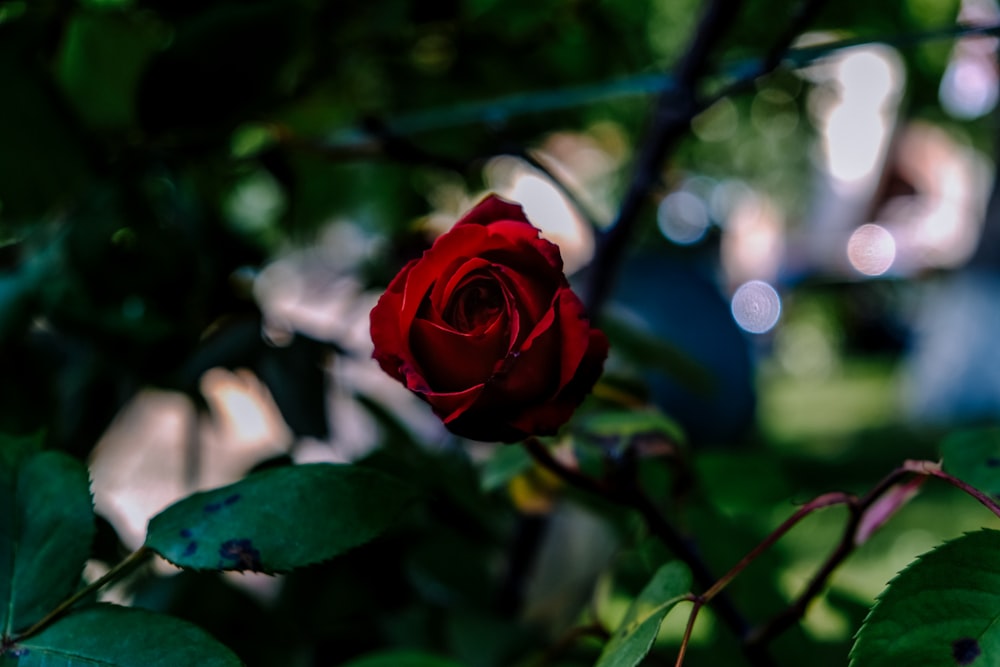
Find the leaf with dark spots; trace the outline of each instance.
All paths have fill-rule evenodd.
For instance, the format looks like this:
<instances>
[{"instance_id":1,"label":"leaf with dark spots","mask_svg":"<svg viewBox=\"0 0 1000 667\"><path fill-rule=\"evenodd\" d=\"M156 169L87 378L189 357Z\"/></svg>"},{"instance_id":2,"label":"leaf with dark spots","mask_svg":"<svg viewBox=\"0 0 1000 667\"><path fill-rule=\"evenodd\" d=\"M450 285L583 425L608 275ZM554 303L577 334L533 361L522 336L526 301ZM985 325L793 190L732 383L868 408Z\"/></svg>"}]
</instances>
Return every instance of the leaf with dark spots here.
<instances>
[{"instance_id":1,"label":"leaf with dark spots","mask_svg":"<svg viewBox=\"0 0 1000 667\"><path fill-rule=\"evenodd\" d=\"M218 511L224 507L229 506L240 500L241 497L239 493L235 493L220 501L211 502L204 507L204 511L210 513Z\"/></svg>"},{"instance_id":2,"label":"leaf with dark spots","mask_svg":"<svg viewBox=\"0 0 1000 667\"><path fill-rule=\"evenodd\" d=\"M891 581L862 625L851 652L851 667L901 667L911 665L926 667L984 666L997 664L1000 646L1000 531L981 530L950 541L919 557Z\"/></svg>"},{"instance_id":3,"label":"leaf with dark spots","mask_svg":"<svg viewBox=\"0 0 1000 667\"><path fill-rule=\"evenodd\" d=\"M197 493L172 505L150 521L145 545L178 566L192 569L282 572L328 559L372 539L389 527L400 513L414 499L412 489L382 472L357 465L312 464L277 468L252 473L241 481L223 488ZM221 545L218 550L210 545Z\"/></svg>"},{"instance_id":4,"label":"leaf with dark spots","mask_svg":"<svg viewBox=\"0 0 1000 667\"><path fill-rule=\"evenodd\" d=\"M970 665L980 656L982 652L977 641L972 638L966 637L955 641L952 645L952 654L955 660L956 664L963 666Z\"/></svg>"},{"instance_id":5,"label":"leaf with dark spots","mask_svg":"<svg viewBox=\"0 0 1000 667\"><path fill-rule=\"evenodd\" d=\"M220 564L220 569L240 571L261 571L260 552L254 548L251 539L232 539L226 541L220 546L219 553L224 563Z\"/></svg>"}]
</instances>

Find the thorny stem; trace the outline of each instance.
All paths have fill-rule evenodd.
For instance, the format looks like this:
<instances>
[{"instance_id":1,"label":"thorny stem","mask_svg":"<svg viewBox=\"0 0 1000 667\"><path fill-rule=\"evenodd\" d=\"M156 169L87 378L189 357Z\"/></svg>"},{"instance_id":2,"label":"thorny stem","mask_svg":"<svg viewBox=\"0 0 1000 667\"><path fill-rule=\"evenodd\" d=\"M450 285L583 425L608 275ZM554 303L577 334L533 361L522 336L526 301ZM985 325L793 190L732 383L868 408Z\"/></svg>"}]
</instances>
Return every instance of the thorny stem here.
<instances>
[{"instance_id":1,"label":"thorny stem","mask_svg":"<svg viewBox=\"0 0 1000 667\"><path fill-rule=\"evenodd\" d=\"M675 667L681 667L695 618L701 607L708 603L717 595L747 566L796 524L815 510L838 504L844 504L849 508L850 516L838 544L815 574L806 588L791 605L745 637L745 646L752 650L764 646L801 619L811 601L819 595L835 570L867 537L871 532L883 525L890 515L908 501L929 477L941 479L970 495L1000 517L1000 505L992 497L967 483L943 471L938 462L910 460L892 471L862 497L841 493L825 494L802 506L703 594L694 598L694 604ZM894 498L890 497L890 507L879 512L873 525L866 527L865 520L881 498L885 497L893 488L899 488L901 492ZM904 483L905 479L912 475L921 476Z\"/></svg>"},{"instance_id":2,"label":"thorny stem","mask_svg":"<svg viewBox=\"0 0 1000 667\"><path fill-rule=\"evenodd\" d=\"M908 461L893 470L861 497L837 491L823 494L801 506L720 578L713 582L702 559L666 519L632 478L612 484L607 479L596 479L558 461L540 440L531 437L523 445L538 464L555 474L568 484L639 512L651 532L691 569L694 580L706 591L702 594L689 596L693 604L675 666L682 664L697 615L701 607L713 602L717 612L741 640L745 657L754 665L767 665L772 663L765 651L766 645L801 619L812 601L821 593L833 573L852 552L913 496L926 479L932 477L941 479L967 493L1000 517L1000 504L987 494L942 470L940 464L932 461ZM850 513L840 540L804 590L791 605L751 632L747 631L745 622L727 598L721 597L726 586L802 520L817 510L844 504ZM888 498L888 504L879 502L895 488L900 492ZM913 475L920 475L916 479L904 480Z\"/></svg>"},{"instance_id":3,"label":"thorny stem","mask_svg":"<svg viewBox=\"0 0 1000 667\"><path fill-rule=\"evenodd\" d=\"M663 515L652 501L635 482L634 478L616 479L614 485L605 479L596 479L558 461L538 438L530 438L523 443L527 451L537 463L573 487L596 495L616 504L636 510L642 517L651 533L665 545L675 556L690 568L694 580L700 588L709 588L715 580L703 560L691 545ZM713 608L734 634L742 640L749 630L749 625L727 596L716 593L713 597ZM751 665L762 667L773 664L772 660L759 648L753 647L744 652Z\"/></svg>"},{"instance_id":4,"label":"thorny stem","mask_svg":"<svg viewBox=\"0 0 1000 667\"><path fill-rule=\"evenodd\" d=\"M60 604L26 630L17 634L11 642L15 643L21 641L37 634L70 611L73 606L86 597L98 591L109 583L122 577L143 563L153 552L145 546L142 546L112 568L102 576L81 589Z\"/></svg>"},{"instance_id":5,"label":"thorny stem","mask_svg":"<svg viewBox=\"0 0 1000 667\"><path fill-rule=\"evenodd\" d=\"M752 645L764 645L788 629L803 617L809 605L822 591L831 575L859 544L858 534L864 520L866 511L872 506L907 474L903 468L897 468L891 472L861 498L848 497L846 502L850 515L839 542L823 564L816 572L805 589L793 603L761 626L755 629L747 638L747 642ZM914 490L920 486L922 479L913 486Z\"/></svg>"},{"instance_id":6,"label":"thorny stem","mask_svg":"<svg viewBox=\"0 0 1000 667\"><path fill-rule=\"evenodd\" d=\"M938 463L929 461L910 461L905 462L902 468L906 471L941 479L962 490L985 506L1000 518L1000 506L992 497L961 480L943 471Z\"/></svg>"}]
</instances>

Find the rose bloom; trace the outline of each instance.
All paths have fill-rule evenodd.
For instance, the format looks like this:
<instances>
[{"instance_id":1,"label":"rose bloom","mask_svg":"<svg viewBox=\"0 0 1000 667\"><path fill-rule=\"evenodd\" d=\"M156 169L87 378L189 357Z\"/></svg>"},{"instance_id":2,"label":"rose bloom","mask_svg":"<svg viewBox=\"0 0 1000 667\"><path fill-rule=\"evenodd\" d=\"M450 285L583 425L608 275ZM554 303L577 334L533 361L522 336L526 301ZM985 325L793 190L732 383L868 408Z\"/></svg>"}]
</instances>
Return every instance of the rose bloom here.
<instances>
[{"instance_id":1,"label":"rose bloom","mask_svg":"<svg viewBox=\"0 0 1000 667\"><path fill-rule=\"evenodd\" d=\"M567 421L600 376L609 346L603 333L591 327L580 299L570 290L557 246L539 237L539 231L527 219L521 207L492 194L473 208L419 258L404 266L373 309L370 317L375 359L385 371L425 400L453 433L477 440L514 442L532 435L552 435Z\"/></svg>"}]
</instances>

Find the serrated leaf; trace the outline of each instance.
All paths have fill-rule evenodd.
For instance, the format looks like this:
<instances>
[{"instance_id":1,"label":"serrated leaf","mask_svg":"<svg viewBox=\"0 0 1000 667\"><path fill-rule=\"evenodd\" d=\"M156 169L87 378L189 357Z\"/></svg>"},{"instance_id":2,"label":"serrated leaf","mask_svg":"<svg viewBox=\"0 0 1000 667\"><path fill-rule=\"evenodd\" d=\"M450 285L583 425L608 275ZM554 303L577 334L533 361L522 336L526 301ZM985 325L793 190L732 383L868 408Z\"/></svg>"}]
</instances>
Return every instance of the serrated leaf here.
<instances>
[{"instance_id":1,"label":"serrated leaf","mask_svg":"<svg viewBox=\"0 0 1000 667\"><path fill-rule=\"evenodd\" d=\"M87 471L80 462L60 452L37 452L35 438L13 440L4 437L0 442L3 453L0 457L0 634L8 636L33 624L71 594L77 586L94 537L95 529Z\"/></svg>"},{"instance_id":2,"label":"serrated leaf","mask_svg":"<svg viewBox=\"0 0 1000 667\"><path fill-rule=\"evenodd\" d=\"M104 604L79 609L59 620L38 634L15 644L1 654L8 664L18 667L177 667L183 665L197 665L201 667L236 667L242 664L237 656L199 627L180 619L144 610Z\"/></svg>"},{"instance_id":3,"label":"serrated leaf","mask_svg":"<svg viewBox=\"0 0 1000 667\"><path fill-rule=\"evenodd\" d=\"M327 464L309 464L261 471L229 486L195 494L179 501L150 520L145 544L175 565L186 568L242 571L283 572L328 559L372 539L389 527L413 497L413 490L394 478L375 470L355 465Z\"/></svg>"},{"instance_id":4,"label":"serrated leaf","mask_svg":"<svg viewBox=\"0 0 1000 667\"><path fill-rule=\"evenodd\" d=\"M984 428L955 433L944 440L941 446L944 470L981 490L995 496L1000 495L1000 428Z\"/></svg>"},{"instance_id":5,"label":"serrated leaf","mask_svg":"<svg viewBox=\"0 0 1000 667\"><path fill-rule=\"evenodd\" d=\"M984 530L962 536L919 557L891 581L870 612L858 634L851 652L851 667L962 667L968 665L983 667L1000 665L1000 531Z\"/></svg>"},{"instance_id":6,"label":"serrated leaf","mask_svg":"<svg viewBox=\"0 0 1000 667\"><path fill-rule=\"evenodd\" d=\"M692 578L688 568L675 560L662 566L633 602L621 624L603 650L596 667L634 667L639 664L651 649L663 620L671 609L684 598L691 588Z\"/></svg>"},{"instance_id":7,"label":"serrated leaf","mask_svg":"<svg viewBox=\"0 0 1000 667\"><path fill-rule=\"evenodd\" d=\"M343 665L340 667L462 667L459 663L449 659L425 653L412 651L387 651L364 656Z\"/></svg>"}]
</instances>

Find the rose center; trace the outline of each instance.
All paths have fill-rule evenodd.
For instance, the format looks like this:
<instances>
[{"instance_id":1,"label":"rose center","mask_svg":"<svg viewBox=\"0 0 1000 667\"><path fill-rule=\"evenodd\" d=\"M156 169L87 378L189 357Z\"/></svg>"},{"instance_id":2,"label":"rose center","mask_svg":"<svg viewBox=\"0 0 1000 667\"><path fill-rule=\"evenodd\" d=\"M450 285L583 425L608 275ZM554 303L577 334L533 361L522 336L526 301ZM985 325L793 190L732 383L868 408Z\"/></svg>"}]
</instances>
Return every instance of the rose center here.
<instances>
[{"instance_id":1,"label":"rose center","mask_svg":"<svg viewBox=\"0 0 1000 667\"><path fill-rule=\"evenodd\" d=\"M461 332L466 332L483 327L493 321L504 308L504 299L502 291L496 281L485 277L479 277L459 287L453 295L442 317L448 325Z\"/></svg>"}]
</instances>

